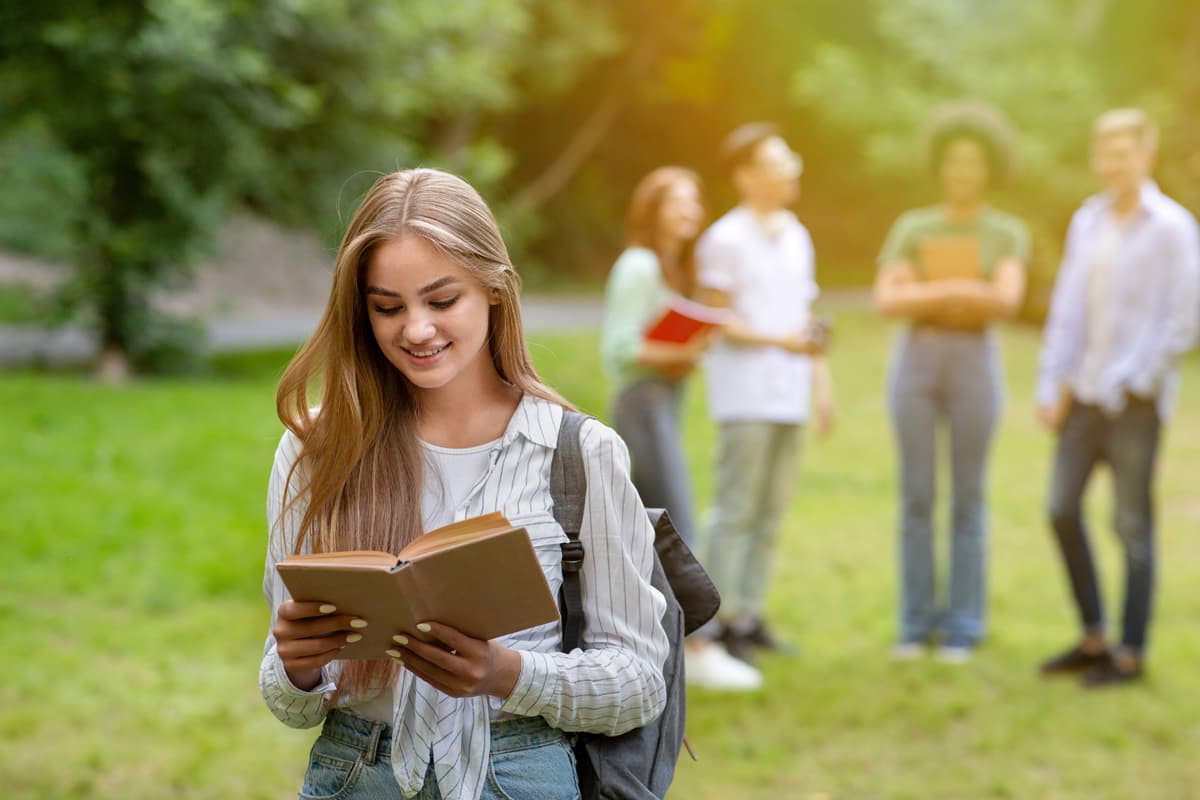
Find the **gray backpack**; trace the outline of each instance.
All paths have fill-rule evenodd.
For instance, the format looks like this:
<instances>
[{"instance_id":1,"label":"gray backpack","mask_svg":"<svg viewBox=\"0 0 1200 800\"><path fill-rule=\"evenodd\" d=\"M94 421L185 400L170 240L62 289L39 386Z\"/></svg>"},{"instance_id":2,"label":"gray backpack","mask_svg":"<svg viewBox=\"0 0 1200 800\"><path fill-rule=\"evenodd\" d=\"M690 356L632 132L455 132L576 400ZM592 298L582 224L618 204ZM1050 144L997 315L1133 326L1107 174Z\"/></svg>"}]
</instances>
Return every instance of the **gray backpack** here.
<instances>
[{"instance_id":1,"label":"gray backpack","mask_svg":"<svg viewBox=\"0 0 1200 800\"><path fill-rule=\"evenodd\" d=\"M655 559L651 584L663 594L668 604L662 620L669 642L669 652L663 667L667 698L663 714L653 722L616 737L593 734L577 734L575 751L583 800L647 800L664 797L672 781L684 738L686 699L684 676L683 639L714 616L721 600L708 575L679 536L664 509L647 510L655 532ZM562 651L569 652L580 646L583 614L579 571L586 556L579 537L587 484L580 443L580 428L588 416L564 410L550 480L555 518L571 540L562 545L563 584L559 599L562 618Z\"/></svg>"}]
</instances>

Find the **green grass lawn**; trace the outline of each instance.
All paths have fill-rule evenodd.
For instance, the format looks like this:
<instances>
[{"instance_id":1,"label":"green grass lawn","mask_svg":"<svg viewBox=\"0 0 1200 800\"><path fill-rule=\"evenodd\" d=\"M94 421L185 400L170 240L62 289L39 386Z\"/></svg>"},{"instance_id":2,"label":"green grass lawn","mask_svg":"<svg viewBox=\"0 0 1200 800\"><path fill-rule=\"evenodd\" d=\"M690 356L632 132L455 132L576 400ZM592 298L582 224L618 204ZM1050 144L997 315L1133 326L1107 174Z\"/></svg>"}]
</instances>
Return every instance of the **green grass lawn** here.
<instances>
[{"instance_id":1,"label":"green grass lawn","mask_svg":"<svg viewBox=\"0 0 1200 800\"><path fill-rule=\"evenodd\" d=\"M1010 396L992 467L991 635L973 664L955 667L930 662L896 665L887 660L895 616L894 514L896 485L881 383L893 330L866 314L840 313L834 366L840 403L839 429L829 440L808 442L799 490L788 517L769 609L779 628L804 649L800 658L765 661L766 689L751 696L692 693L688 733L702 760L681 763L672 798L1200 798L1200 495L1200 360L1190 359L1178 419L1169 430L1160 469L1160 576L1149 679L1144 686L1096 695L1033 675L1037 660L1071 640L1075 625L1063 576L1041 514L1051 443L1034 427L1029 397L1038 340L1034 331L1016 329L1004 335ZM258 697L256 674L268 614L261 598L265 486L279 430L272 393L286 353L224 359L205 382L151 381L107 389L70 376L0 375L0 535L5 551L0 591L0 796L38 798L281 798L295 795L315 731L291 731L274 720ZM546 378L591 413L606 416L608 391L599 378L594 335L538 337L532 351ZM1118 618L1120 566L1108 521L1108 476L1099 474L1089 501L1110 610ZM701 505L711 494L713 434L698 383L690 394L686 433Z\"/></svg>"}]
</instances>

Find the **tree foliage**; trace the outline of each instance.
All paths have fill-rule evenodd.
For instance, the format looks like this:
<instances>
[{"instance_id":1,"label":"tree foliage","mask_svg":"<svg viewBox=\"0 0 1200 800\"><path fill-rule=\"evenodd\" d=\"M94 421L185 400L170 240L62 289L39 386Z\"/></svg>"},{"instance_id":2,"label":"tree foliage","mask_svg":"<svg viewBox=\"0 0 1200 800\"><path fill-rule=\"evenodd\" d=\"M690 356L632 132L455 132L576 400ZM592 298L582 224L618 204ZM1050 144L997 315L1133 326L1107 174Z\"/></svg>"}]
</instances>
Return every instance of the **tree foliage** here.
<instances>
[{"instance_id":1,"label":"tree foliage","mask_svg":"<svg viewBox=\"0 0 1200 800\"><path fill-rule=\"evenodd\" d=\"M361 193L378 172L416 164L444 165L477 183L494 205L526 276L600 276L621 245L623 210L634 182L663 162L693 166L704 175L714 216L734 201L714 156L725 133L750 118L775 120L806 158L800 213L815 235L824 283L867 279L878 243L896 212L933 197L916 148L916 135L930 108L947 99L988 100L1008 112L1022 133L1022 174L997 200L1033 224L1043 285L1048 279L1068 214L1092 188L1086 156L1088 126L1099 110L1116 105L1143 105L1162 123L1164 144L1158 175L1167 192L1200 207L1200 6L1189 0L1006 0L809 0L803 4L766 0L407 0L397 3L363 0L48 0L0 11L0 242L76 265L75 299L92 311L106 344L135 353L146 342L149 288L186 277L186 268L235 204L320 232L332 244Z\"/></svg>"}]
</instances>

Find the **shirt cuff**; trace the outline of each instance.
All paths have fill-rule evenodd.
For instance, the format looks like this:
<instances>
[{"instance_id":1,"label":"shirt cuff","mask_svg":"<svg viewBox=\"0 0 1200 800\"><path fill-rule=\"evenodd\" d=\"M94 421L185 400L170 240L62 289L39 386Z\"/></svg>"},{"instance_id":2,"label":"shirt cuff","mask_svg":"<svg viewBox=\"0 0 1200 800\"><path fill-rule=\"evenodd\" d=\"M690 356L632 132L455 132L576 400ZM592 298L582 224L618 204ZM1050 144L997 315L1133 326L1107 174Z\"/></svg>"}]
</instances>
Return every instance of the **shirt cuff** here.
<instances>
[{"instance_id":1,"label":"shirt cuff","mask_svg":"<svg viewBox=\"0 0 1200 800\"><path fill-rule=\"evenodd\" d=\"M521 669L517 682L509 696L500 707L500 711L521 716L538 716L542 710L552 703L558 690L559 680L559 671L557 663L550 654L527 651L520 651L521 661Z\"/></svg>"},{"instance_id":2,"label":"shirt cuff","mask_svg":"<svg viewBox=\"0 0 1200 800\"><path fill-rule=\"evenodd\" d=\"M321 673L321 682L311 690L303 690L298 688L293 684L284 667L281 659L277 654L273 660L276 683L285 695L301 698L313 698L320 697L323 702L336 690L336 683L330 678L326 669L322 666Z\"/></svg>"},{"instance_id":3,"label":"shirt cuff","mask_svg":"<svg viewBox=\"0 0 1200 800\"><path fill-rule=\"evenodd\" d=\"M1136 376L1130 383L1128 388L1131 394L1144 399L1149 399L1156 396L1160 381L1154 372L1145 372Z\"/></svg>"},{"instance_id":4,"label":"shirt cuff","mask_svg":"<svg viewBox=\"0 0 1200 800\"><path fill-rule=\"evenodd\" d=\"M1061 390L1062 382L1055 380L1044 380L1038 383L1035 395L1036 402L1039 407L1044 407L1057 405L1061 397Z\"/></svg>"}]
</instances>

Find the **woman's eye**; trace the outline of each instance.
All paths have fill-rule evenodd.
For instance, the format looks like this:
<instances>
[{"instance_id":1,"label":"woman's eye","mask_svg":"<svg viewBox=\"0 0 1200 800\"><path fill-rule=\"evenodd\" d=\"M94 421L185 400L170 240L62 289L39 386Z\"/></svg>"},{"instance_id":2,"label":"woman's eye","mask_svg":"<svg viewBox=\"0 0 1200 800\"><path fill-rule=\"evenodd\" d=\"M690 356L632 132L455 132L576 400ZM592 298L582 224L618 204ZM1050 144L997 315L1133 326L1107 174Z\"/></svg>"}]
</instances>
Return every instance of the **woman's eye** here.
<instances>
[{"instance_id":1,"label":"woman's eye","mask_svg":"<svg viewBox=\"0 0 1200 800\"><path fill-rule=\"evenodd\" d=\"M402 306L384 306L374 305L374 311L379 314L386 316L390 316L402 309Z\"/></svg>"},{"instance_id":2,"label":"woman's eye","mask_svg":"<svg viewBox=\"0 0 1200 800\"><path fill-rule=\"evenodd\" d=\"M455 304L459 298L455 296L444 300L430 301L430 305L434 308L440 310L444 310L449 308Z\"/></svg>"}]
</instances>

